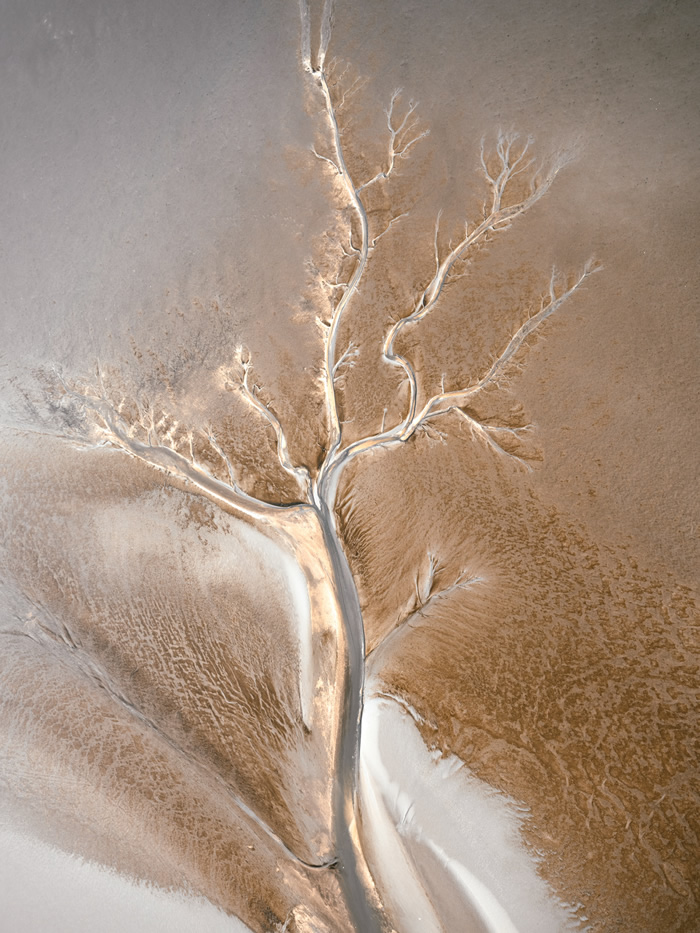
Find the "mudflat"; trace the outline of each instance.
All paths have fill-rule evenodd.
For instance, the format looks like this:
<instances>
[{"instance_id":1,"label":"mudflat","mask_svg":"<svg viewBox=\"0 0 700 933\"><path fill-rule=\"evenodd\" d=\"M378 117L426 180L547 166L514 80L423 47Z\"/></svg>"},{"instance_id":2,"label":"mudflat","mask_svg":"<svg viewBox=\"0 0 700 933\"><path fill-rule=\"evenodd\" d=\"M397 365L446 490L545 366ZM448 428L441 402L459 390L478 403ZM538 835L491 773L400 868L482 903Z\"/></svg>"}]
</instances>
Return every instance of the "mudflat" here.
<instances>
[{"instance_id":1,"label":"mudflat","mask_svg":"<svg viewBox=\"0 0 700 933\"><path fill-rule=\"evenodd\" d=\"M52 867L57 929L103 924L98 903L87 920L74 910L84 887L110 877L155 931L191 910L231 930L557 930L685 931L697 925L698 727L697 300L699 89L697 5L514 3L274 3L258 11L218 4L114 7L65 1L59 11L10 6L6 13L4 187L2 366L0 789L2 888L16 930L30 929L35 887L21 845Z\"/></svg>"}]
</instances>

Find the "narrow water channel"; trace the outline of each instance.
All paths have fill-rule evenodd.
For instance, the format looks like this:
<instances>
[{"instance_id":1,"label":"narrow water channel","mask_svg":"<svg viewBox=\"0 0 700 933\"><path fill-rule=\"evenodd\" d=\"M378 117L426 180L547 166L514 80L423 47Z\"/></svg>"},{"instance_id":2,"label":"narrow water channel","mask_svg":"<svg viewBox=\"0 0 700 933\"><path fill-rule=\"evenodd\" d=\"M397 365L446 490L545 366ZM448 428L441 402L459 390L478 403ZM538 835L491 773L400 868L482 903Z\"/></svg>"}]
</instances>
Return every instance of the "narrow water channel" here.
<instances>
[{"instance_id":1,"label":"narrow water channel","mask_svg":"<svg viewBox=\"0 0 700 933\"><path fill-rule=\"evenodd\" d=\"M357 798L365 665L365 645L364 628L358 596L349 566L335 529L335 521L327 505L323 502L318 514L334 574L338 603L344 626L347 645L347 664L342 701L343 715L340 730L340 744L334 793L333 832L337 847L338 869L348 908L359 933L381 933L382 924L362 877L369 875L362 852L358 845L360 824ZM354 824L354 839L351 828Z\"/></svg>"}]
</instances>

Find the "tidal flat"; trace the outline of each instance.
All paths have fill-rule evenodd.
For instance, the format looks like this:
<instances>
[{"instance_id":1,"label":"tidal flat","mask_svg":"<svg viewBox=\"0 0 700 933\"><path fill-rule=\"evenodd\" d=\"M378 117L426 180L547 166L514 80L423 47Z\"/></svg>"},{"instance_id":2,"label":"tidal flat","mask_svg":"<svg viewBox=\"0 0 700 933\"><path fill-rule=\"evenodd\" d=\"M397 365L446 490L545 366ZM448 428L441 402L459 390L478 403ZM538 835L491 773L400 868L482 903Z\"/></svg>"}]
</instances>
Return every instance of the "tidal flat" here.
<instances>
[{"instance_id":1,"label":"tidal flat","mask_svg":"<svg viewBox=\"0 0 700 933\"><path fill-rule=\"evenodd\" d=\"M110 929L339 933L684 932L700 926L699 623L697 316L699 23L697 4L527 2L275 0L263 3L12 2L0 14L3 144L0 352L0 892L7 923L17 932Z\"/></svg>"}]
</instances>

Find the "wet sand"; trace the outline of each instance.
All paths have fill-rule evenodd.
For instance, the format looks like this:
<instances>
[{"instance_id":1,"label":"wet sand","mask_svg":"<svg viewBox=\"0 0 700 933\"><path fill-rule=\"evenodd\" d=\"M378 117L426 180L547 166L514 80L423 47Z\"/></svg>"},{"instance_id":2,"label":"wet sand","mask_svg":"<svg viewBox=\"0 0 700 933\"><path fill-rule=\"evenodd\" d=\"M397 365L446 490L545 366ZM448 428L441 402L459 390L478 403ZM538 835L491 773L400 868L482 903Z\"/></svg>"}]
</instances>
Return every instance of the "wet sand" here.
<instances>
[{"instance_id":1,"label":"wet sand","mask_svg":"<svg viewBox=\"0 0 700 933\"><path fill-rule=\"evenodd\" d=\"M554 265L560 290L574 283L592 257L602 266L527 340L485 392L399 443L359 453L338 479L336 523L359 597L370 669L378 687L412 710L436 771L451 759L522 817L510 840L548 893L548 910L597 930L685 931L700 922L697 859L698 798L697 393L694 389L697 291L697 14L692 4L550 5L436 3L428 8L399 3L337 5L330 52L350 64L338 87L360 80L338 119L348 171L359 185L391 169L392 93L398 121L418 101L411 157L363 191L364 222L333 166L311 152L334 155L322 98L304 81L296 4L278 4L272 13L235 12L243 24L232 73L227 40L239 27L213 3L207 27L184 15L144 25L133 10L116 23L101 12L82 20L70 3L59 20L13 19L25 43L14 78L27 106L13 111L7 211L18 231L7 251L3 373L2 702L2 818L27 834L159 886L196 892L256 929L348 929L347 877L335 867L341 808L350 852L362 843L380 892L400 914L384 838L347 808L358 739L339 723L357 716L361 670L347 680L342 601L329 585L320 530L273 532L210 493L235 479L245 495L287 506L301 496L272 425L239 390L243 361L250 358L256 395L284 424L290 460L314 473L334 446L323 388L323 325L362 261L362 278L338 329L336 359L351 349L338 381L337 408L345 445L400 424L411 404L410 371L419 401L479 381L546 297ZM478 224L487 190L479 157L511 129L535 135L532 151L542 164L568 153L547 194L509 228L485 236L427 316L385 343L393 323L418 305L455 243ZM399 830L396 844L444 930L454 926L455 878L469 870L469 853L443 845L438 817L421 840ZM105 439L50 367L58 361L74 392L101 390L134 432L131 450L79 449ZM133 149L102 178L92 148L94 112L145 120ZM135 88L114 84L115 48L143 63L140 37L159 36L146 110L124 109ZM154 437L191 463L190 473L152 469ZM532 906L512 903L509 892L496 901L519 930L529 928ZM95 153L114 149L111 123L94 131ZM162 173L145 181L150 141L157 140ZM161 127L157 111L175 86L184 92ZM76 151L59 130L64 113L75 115ZM23 119L37 136L31 160L21 148ZM279 65L257 77L256 66L272 46ZM195 45L211 52L201 72L189 56ZM477 877L473 925L489 929L479 902ZM416 905L396 927L414 924L423 894L416 888ZM21 210L12 198L33 191Z\"/></svg>"}]
</instances>

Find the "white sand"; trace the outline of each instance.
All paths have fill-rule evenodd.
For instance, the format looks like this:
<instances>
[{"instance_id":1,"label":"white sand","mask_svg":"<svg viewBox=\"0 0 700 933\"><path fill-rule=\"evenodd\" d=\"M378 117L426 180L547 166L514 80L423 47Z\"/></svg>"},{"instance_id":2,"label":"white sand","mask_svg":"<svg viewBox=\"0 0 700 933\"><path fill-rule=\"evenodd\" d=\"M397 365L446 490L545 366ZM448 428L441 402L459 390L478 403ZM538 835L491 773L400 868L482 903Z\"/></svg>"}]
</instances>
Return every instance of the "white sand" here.
<instances>
[{"instance_id":1,"label":"white sand","mask_svg":"<svg viewBox=\"0 0 700 933\"><path fill-rule=\"evenodd\" d=\"M426 747L411 715L398 701L373 694L371 681L364 710L361 752L361 804L369 861L402 933L426 933L454 928L455 921L465 933L552 933L568 928L570 915L564 906L557 903L536 870L536 864L520 838L523 811L473 776L455 756L444 758Z\"/></svg>"},{"instance_id":2,"label":"white sand","mask_svg":"<svg viewBox=\"0 0 700 933\"><path fill-rule=\"evenodd\" d=\"M95 933L122 933L131 929L143 933L192 933L199 930L208 933L245 933L250 929L240 921L227 915L204 899L168 892L130 880L118 874L82 860L8 829L0 829L0 902L2 906L1 927L16 933Z\"/></svg>"}]
</instances>

